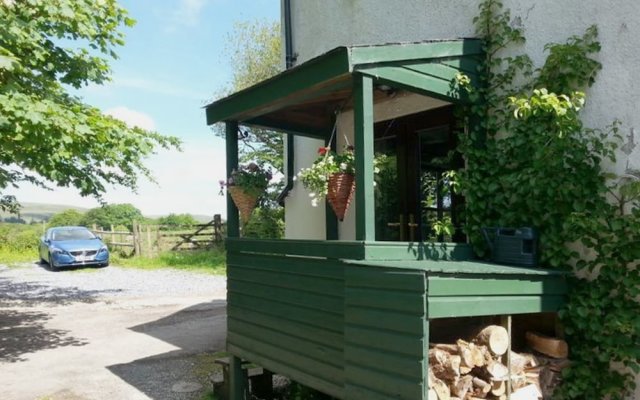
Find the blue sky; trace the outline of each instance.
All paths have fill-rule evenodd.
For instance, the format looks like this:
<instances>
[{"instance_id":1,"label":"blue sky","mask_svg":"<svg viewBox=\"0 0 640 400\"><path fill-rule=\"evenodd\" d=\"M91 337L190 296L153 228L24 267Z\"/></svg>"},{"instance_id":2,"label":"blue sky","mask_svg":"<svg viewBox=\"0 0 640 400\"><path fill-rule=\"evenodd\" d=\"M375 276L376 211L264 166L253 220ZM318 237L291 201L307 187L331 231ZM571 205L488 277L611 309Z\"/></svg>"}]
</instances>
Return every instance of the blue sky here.
<instances>
[{"instance_id":1,"label":"blue sky","mask_svg":"<svg viewBox=\"0 0 640 400\"><path fill-rule=\"evenodd\" d=\"M215 97L230 80L232 68L225 53L226 42L235 22L261 19L278 20L280 16L280 0L120 0L122 4L138 22L135 26L126 30L126 45L118 50L119 59L112 62L113 81L107 85L86 87L79 92L86 102L128 122L166 134L180 137L184 143L183 153L163 152L150 158L146 164L153 172L158 184L142 181L137 195L126 189L112 187L104 198L111 203L130 202L148 215L185 212L210 215L224 212L224 197L218 195L218 180L224 178L224 143L206 126L203 105ZM93 198L81 198L74 189L60 188L50 192L23 184L20 189L13 191L20 201L75 205L85 207L94 207L99 205Z\"/></svg>"}]
</instances>

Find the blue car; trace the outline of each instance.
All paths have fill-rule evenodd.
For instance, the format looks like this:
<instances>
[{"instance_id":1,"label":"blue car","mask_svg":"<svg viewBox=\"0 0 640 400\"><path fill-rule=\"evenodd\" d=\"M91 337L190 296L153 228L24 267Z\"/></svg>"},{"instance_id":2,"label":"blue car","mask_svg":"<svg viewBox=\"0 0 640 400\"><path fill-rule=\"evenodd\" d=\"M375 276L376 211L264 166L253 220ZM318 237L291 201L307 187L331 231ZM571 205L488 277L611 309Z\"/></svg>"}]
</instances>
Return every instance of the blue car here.
<instances>
[{"instance_id":1,"label":"blue car","mask_svg":"<svg viewBox=\"0 0 640 400\"><path fill-rule=\"evenodd\" d=\"M63 227L57 227L48 229L40 241L39 250L39 254L41 262L47 262L52 269L64 267L92 265L104 267L109 265L109 252L107 246L102 242L101 238L97 236L85 227L73 226L67 226Z\"/></svg>"}]
</instances>

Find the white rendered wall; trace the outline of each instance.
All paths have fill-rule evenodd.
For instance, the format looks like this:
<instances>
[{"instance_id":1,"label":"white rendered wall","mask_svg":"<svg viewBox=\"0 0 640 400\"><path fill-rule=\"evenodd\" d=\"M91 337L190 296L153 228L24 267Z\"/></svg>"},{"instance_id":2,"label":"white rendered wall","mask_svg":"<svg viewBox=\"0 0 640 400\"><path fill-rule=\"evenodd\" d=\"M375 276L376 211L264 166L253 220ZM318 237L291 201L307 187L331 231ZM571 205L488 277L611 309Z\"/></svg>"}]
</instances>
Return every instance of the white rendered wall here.
<instances>
[{"instance_id":1,"label":"white rendered wall","mask_svg":"<svg viewBox=\"0 0 640 400\"><path fill-rule=\"evenodd\" d=\"M638 49L640 34L640 1L605 2L600 0L541 0L533 2L529 0L505 0L505 8L511 8L513 23L524 28L528 43L514 50L529 54L537 66L545 60L544 45L553 42L564 42L570 35L581 35L590 25L597 24L602 51L596 56L603 65L594 86L587 91L588 101L583 117L587 126L603 128L616 119L622 122L622 133L625 139L616 165L609 168L618 174L640 170L640 147L636 146L640 138L635 135L635 129L640 126L640 114L636 97L640 90L640 53ZM366 44L466 37L474 37L472 18L476 15L478 0L305 0L292 3L293 47L300 63L341 45Z\"/></svg>"},{"instance_id":2,"label":"white rendered wall","mask_svg":"<svg viewBox=\"0 0 640 400\"><path fill-rule=\"evenodd\" d=\"M510 9L514 25L524 28L527 44L515 49L517 53L527 53L539 67L545 60L544 45L553 42L565 42L569 36L583 34L590 25L597 24L602 49L596 58L604 65L593 86L587 90L587 104L583 114L585 125L596 128L604 128L616 119L622 122L621 132L625 139L619 152L616 165L606 166L610 171L619 174L640 172L640 137L635 132L640 126L640 115L637 95L640 91L640 22L640 0L611 1L593 0L504 0L505 8ZM295 0L292 9L294 50L300 63L341 45L417 41L432 39L446 39L475 36L472 19L477 13L478 0ZM351 209L341 229L341 237L351 238L353 234L351 226L354 214ZM350 118L345 114L339 123L344 133L349 131ZM639 387L633 398L640 399L640 378Z\"/></svg>"}]
</instances>

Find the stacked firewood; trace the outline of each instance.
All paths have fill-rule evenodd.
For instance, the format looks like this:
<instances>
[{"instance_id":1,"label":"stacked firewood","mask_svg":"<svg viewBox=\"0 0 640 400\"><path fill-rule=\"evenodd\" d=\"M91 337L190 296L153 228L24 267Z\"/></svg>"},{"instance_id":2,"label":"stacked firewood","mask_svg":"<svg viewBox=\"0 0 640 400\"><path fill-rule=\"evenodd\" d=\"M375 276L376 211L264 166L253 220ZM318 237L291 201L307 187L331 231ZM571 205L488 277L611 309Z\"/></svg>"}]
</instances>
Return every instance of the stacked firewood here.
<instances>
[{"instance_id":1,"label":"stacked firewood","mask_svg":"<svg viewBox=\"0 0 640 400\"><path fill-rule=\"evenodd\" d=\"M555 345L559 343L560 350L549 356L511 352L507 354L510 339L506 329L496 325L490 325L481 330L470 342L458 338L455 344L430 344L428 377L429 387L428 400L470 400L491 399L506 400L510 391L510 400L536 400L550 398L560 379L560 371L567 365L566 342L527 332L527 340L530 346L536 350L548 353L549 340ZM539 339L537 346L531 343Z\"/></svg>"}]
</instances>

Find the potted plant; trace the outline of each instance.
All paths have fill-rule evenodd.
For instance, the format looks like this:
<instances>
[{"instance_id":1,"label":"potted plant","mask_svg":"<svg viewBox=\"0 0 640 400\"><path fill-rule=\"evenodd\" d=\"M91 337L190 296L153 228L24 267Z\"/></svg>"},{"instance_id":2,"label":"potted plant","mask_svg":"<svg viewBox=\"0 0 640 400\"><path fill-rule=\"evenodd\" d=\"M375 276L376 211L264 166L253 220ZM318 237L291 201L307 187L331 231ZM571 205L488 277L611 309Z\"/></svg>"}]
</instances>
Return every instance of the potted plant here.
<instances>
[{"instance_id":1,"label":"potted plant","mask_svg":"<svg viewBox=\"0 0 640 400\"><path fill-rule=\"evenodd\" d=\"M304 168L300 170L296 177L302 182L303 186L310 191L311 202L314 207L318 205L321 199L326 198L340 221L344 219L345 213L352 199L355 188L355 162L353 146L346 146L343 152L339 154L333 151L328 147L319 147L318 152L319 156L310 168Z\"/></svg>"},{"instance_id":2,"label":"potted plant","mask_svg":"<svg viewBox=\"0 0 640 400\"><path fill-rule=\"evenodd\" d=\"M226 187L233 201L240 212L242 223L246 224L250 217L256 205L259 198L265 191L272 177L271 170L252 162L246 165L240 165L238 169L232 171L229 177L226 181L220 179L220 194L224 195L224 188Z\"/></svg>"}]
</instances>

